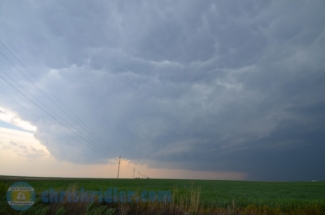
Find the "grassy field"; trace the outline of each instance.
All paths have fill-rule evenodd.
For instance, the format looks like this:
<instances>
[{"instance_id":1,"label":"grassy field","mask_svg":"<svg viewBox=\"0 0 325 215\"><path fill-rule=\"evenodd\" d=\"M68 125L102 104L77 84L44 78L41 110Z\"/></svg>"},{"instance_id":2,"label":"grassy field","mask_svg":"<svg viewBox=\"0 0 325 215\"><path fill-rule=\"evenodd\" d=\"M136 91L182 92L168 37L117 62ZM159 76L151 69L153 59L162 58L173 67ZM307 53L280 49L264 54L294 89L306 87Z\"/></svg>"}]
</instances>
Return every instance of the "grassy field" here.
<instances>
[{"instance_id":1,"label":"grassy field","mask_svg":"<svg viewBox=\"0 0 325 215\"><path fill-rule=\"evenodd\" d=\"M0 178L0 191L1 197L0 210L0 214L19 214L6 203L6 193L9 186L16 181L23 181L29 183L35 190L37 194L37 201L31 208L21 214L66 214L71 214L76 206L60 203L44 203L40 201L40 194L43 190L47 190L52 187L57 190L66 190L72 187L77 190L83 187L86 190L104 190L110 187L115 187L121 190L135 190L140 192L144 190L150 191L169 190L173 193L173 202L168 204L150 203L143 204L139 203L129 203L93 204L90 203L79 206L77 214L81 213L88 214L184 214L223 214L325 214L325 182L265 182L231 181L195 180L144 179L139 180L131 179L87 179L47 178L13 177L4 176Z\"/></svg>"}]
</instances>

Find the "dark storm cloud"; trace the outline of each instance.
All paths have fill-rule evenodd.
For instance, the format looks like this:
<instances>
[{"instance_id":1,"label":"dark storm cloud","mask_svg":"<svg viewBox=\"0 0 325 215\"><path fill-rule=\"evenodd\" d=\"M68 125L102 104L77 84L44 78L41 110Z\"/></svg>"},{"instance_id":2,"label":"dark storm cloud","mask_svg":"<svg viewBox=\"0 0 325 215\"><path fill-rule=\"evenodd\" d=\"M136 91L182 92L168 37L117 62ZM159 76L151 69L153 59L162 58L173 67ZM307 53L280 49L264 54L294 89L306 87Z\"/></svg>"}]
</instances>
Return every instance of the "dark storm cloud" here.
<instances>
[{"instance_id":1,"label":"dark storm cloud","mask_svg":"<svg viewBox=\"0 0 325 215\"><path fill-rule=\"evenodd\" d=\"M103 143L98 149L88 145L69 130L47 116L2 82L1 90L22 101L40 115L41 119L29 114L18 106L7 101L0 104L18 111L23 119L31 121L38 129L35 135L56 158L78 163L105 163L104 155L97 150L106 151L111 158L120 154L136 162L143 162L153 167L164 167L203 170L219 170L247 172L253 180L305 180L325 178L322 164L325 138L323 113L325 100L324 72L325 66L324 3L320 1L304 2L251 1L241 2L220 1L216 3L211 1L129 2L118 1L107 3L101 0L95 3L83 2L75 3L42 1L25 2L17 6L8 0L1 3L0 15L1 38L12 50L37 76L54 93L90 128L98 134ZM5 59L1 58L1 68L7 71L29 91L70 122L69 128L76 129L87 136L82 127L69 119L43 95L25 80ZM11 54L1 45L1 50L7 57ZM12 62L19 63L11 56Z\"/></svg>"}]
</instances>

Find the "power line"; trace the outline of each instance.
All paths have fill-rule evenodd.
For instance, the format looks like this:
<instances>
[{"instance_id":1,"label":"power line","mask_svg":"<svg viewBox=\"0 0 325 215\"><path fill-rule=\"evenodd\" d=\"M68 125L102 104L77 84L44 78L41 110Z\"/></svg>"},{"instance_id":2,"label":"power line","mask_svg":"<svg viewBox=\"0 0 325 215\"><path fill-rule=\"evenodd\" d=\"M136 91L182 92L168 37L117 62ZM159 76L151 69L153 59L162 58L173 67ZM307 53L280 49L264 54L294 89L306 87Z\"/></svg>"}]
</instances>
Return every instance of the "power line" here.
<instances>
[{"instance_id":1,"label":"power line","mask_svg":"<svg viewBox=\"0 0 325 215\"><path fill-rule=\"evenodd\" d=\"M16 103L28 111L36 116L36 117L41 118L41 117L33 112L23 105L17 101L8 96L2 92L0 90L0 92L2 95ZM117 178L119 178L119 173L121 160L121 156L119 156L118 163L118 173ZM133 173L133 177L134 179L134 174L136 169L134 167L133 171L134 169ZM1 75L0 77L1 79Z\"/></svg>"},{"instance_id":2,"label":"power line","mask_svg":"<svg viewBox=\"0 0 325 215\"><path fill-rule=\"evenodd\" d=\"M0 90L0 93L6 97L19 105L34 115L39 118L41 118L41 117L33 112L23 105L15 100L8 96L2 92Z\"/></svg>"},{"instance_id":3,"label":"power line","mask_svg":"<svg viewBox=\"0 0 325 215\"><path fill-rule=\"evenodd\" d=\"M25 69L42 85L44 89L45 89L59 102L70 112L70 114L65 111L43 91L36 85L19 69L1 52L0 52L2 56L6 59L31 83L39 90L53 103L71 119L76 123L85 131L92 136L103 145L106 149L110 150L102 140L90 129L74 114L73 113L69 108L65 106L63 102L59 99L49 90L46 87L31 71L27 68L5 44L0 40L0 42ZM82 125L70 116L73 115Z\"/></svg>"},{"instance_id":4,"label":"power line","mask_svg":"<svg viewBox=\"0 0 325 215\"><path fill-rule=\"evenodd\" d=\"M131 166L132 171L133 170L133 177L134 179L135 171L136 170L134 166L133 169L132 168ZM127 161L128 160L122 159L121 158L122 163L123 161ZM125 164L130 166L130 163L128 162ZM145 175L143 174L141 174L145 177L149 177ZM140 172L140 170L138 173L138 177Z\"/></svg>"},{"instance_id":5,"label":"power line","mask_svg":"<svg viewBox=\"0 0 325 215\"><path fill-rule=\"evenodd\" d=\"M32 84L44 95L54 104L62 111L71 119L76 123L86 132L91 136L98 140L98 138L86 129L85 130L84 126L80 125L81 124L75 121L77 120L74 119L64 110L54 101L42 90L31 80L16 66L0 51L0 54L17 69L17 70L20 73ZM4 43L0 41L12 54L27 70L28 71L40 82L45 89L47 89L27 68L27 67L23 65L19 59L12 53L8 47L4 45ZM100 140L99 140L102 144L102 147L106 148L107 150L111 150ZM47 91L51 92L48 90L47 90ZM48 108L49 110L51 109L49 108ZM53 110L52 112L54 113ZM58 116L57 113L56 115Z\"/></svg>"},{"instance_id":6,"label":"power line","mask_svg":"<svg viewBox=\"0 0 325 215\"><path fill-rule=\"evenodd\" d=\"M48 110L65 123L70 127L73 128L73 126L71 125L61 117L52 110L49 107L39 100L34 96L27 91L17 82L12 78L5 72L1 69L0 70L1 71L14 82L19 86L27 93L41 104L47 108ZM104 149L101 145L101 150L103 150L103 148L105 152L105 148ZM106 152L108 156L111 153ZM92 143L96 145L91 139L89 140L93 142ZM77 129L75 133L78 132ZM80 136L79 133L78 135ZM111 155L112 157L112 154Z\"/></svg>"},{"instance_id":7,"label":"power line","mask_svg":"<svg viewBox=\"0 0 325 215\"><path fill-rule=\"evenodd\" d=\"M3 57L15 67L18 71L44 95L63 112L86 132L92 137L101 143L101 144L97 145L102 147L102 149L110 150L103 142L101 138L100 138L76 116L64 103L47 88L16 56L0 39L0 42L25 69L41 84L43 88L47 90L67 111L63 109L41 89L31 80L19 69L1 52L0 52ZM30 99L25 95L23 95L27 98L57 121L61 124L63 125L71 131L76 134L85 141L98 149L96 143L92 144L87 140L77 133L77 131L74 131L69 128L59 121L52 115L36 104ZM72 127L72 126L63 119L57 114L41 102L36 98L29 93L34 98L62 120L67 124ZM9 76L5 73L12 80L21 87L22 87ZM121 158L118 159L119 163L119 169L120 167ZM75 121L76 118L79 122ZM19 91L19 90L14 87L15 89ZM9 84L6 80L5 81ZM116 158L113 159L117 160ZM4 80L2 77L1 78ZM13 87L11 84L10 85ZM69 113L66 112L68 111ZM73 117L70 116L72 115Z\"/></svg>"},{"instance_id":8,"label":"power line","mask_svg":"<svg viewBox=\"0 0 325 215\"><path fill-rule=\"evenodd\" d=\"M68 127L54 116L39 105L32 100L25 94L19 90L7 81L4 77L0 76L0 78L16 90L22 95L30 101L39 108L50 116L55 120L78 136L89 144L96 148L98 150L104 155L106 156L107 155L107 151L100 149L91 143L83 137L73 130ZM36 100L43 105L53 113L60 118L59 116L44 104L31 94L27 91L18 83L14 80L5 72L1 69L0 69L4 74L19 86L27 93ZM39 118L41 118L41 117L34 113L24 106L10 97L1 92L0 93L2 94L8 98L15 102L21 106L25 109L29 111L33 114ZM119 173L121 161L121 157L120 155L119 159L113 158L116 160L118 160L118 173L117 178L119 177ZM63 121L69 125L64 119ZM138 172L138 177L140 174L140 172ZM134 171L135 173L135 169L134 167ZM129 165L129 163L126 164Z\"/></svg>"},{"instance_id":9,"label":"power line","mask_svg":"<svg viewBox=\"0 0 325 215\"><path fill-rule=\"evenodd\" d=\"M103 153L103 155L107 156L107 154L106 154L100 149L96 147L98 146L93 145L93 144L83 137L81 136L73 130L68 127L60 121L54 116L47 111L36 103L29 98L23 93L14 86L9 82L1 76L0 77L3 80L12 87L16 90L21 94L35 105L38 107L50 116L56 121L65 127L72 132L77 135L86 142L94 147L102 153Z\"/></svg>"},{"instance_id":10,"label":"power line","mask_svg":"<svg viewBox=\"0 0 325 215\"><path fill-rule=\"evenodd\" d=\"M119 173L121 160L121 156L119 156L118 165L118 169L117 178L119 178Z\"/></svg>"},{"instance_id":11,"label":"power line","mask_svg":"<svg viewBox=\"0 0 325 215\"><path fill-rule=\"evenodd\" d=\"M19 105L23 108L25 109L34 115L39 118L41 118L41 117L29 109L28 108L17 101L8 96L2 92L0 91L1 94L7 98L11 100ZM91 147L89 145L85 145L89 148ZM60 130L64 131L63 129ZM71 136L71 134L68 135ZM104 154L105 156L107 155L105 154Z\"/></svg>"}]
</instances>

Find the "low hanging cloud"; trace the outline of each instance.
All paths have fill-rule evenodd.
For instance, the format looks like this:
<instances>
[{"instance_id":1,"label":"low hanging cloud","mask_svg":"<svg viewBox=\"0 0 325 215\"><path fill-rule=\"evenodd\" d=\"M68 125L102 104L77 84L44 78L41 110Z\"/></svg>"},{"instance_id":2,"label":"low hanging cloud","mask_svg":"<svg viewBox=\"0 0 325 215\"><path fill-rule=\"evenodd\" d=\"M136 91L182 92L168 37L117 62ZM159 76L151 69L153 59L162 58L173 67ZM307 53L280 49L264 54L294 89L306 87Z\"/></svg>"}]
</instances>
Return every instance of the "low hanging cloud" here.
<instances>
[{"instance_id":1,"label":"low hanging cloud","mask_svg":"<svg viewBox=\"0 0 325 215\"><path fill-rule=\"evenodd\" d=\"M251 180L309 180L313 178L325 178L322 168L325 135L323 111L325 107L325 75L324 70L325 24L324 3L320 1L306 2L280 2L274 1L262 2L196 1L124 3L120 1L90 3L81 1L77 5L63 1L36 1L31 4L25 2L18 6L10 2L1 2L0 16L10 21L0 23L3 41L49 90L55 94L79 118L69 117L23 77L6 59L1 58L1 69L7 71L29 92L59 115L53 118L28 101L2 80L1 91L22 102L40 117L32 115L20 106L8 100L1 100L0 104L19 113L21 118L37 127L35 137L58 159L76 163L103 163L121 154L124 158L156 168L180 168L190 170L215 171L230 171L247 173ZM28 73L0 43L2 52L24 72ZM46 91L34 78L36 85ZM14 9L17 13L8 13ZM85 138L80 138L76 132Z\"/></svg>"}]
</instances>

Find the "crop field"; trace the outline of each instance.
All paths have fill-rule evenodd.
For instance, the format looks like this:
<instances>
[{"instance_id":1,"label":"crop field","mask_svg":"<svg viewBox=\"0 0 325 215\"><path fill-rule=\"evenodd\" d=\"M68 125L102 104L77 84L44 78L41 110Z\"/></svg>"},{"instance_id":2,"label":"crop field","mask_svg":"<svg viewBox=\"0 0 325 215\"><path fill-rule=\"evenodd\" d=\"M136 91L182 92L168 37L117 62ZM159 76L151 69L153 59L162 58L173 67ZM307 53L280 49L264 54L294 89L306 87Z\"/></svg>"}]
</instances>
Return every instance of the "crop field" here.
<instances>
[{"instance_id":1,"label":"crop field","mask_svg":"<svg viewBox=\"0 0 325 215\"><path fill-rule=\"evenodd\" d=\"M97 179L75 178L43 178L21 177L0 176L0 192L1 196L0 209L0 214L109 214L222 214L325 214L325 182L261 182L239 181L191 180L155 179ZM120 191L126 191L134 190L135 194L140 196L142 191L154 191L157 193L160 191L170 191L172 195L171 202L136 202L132 200L131 202L78 202L80 203L67 202L66 199L62 202L44 202L41 200L42 192L52 188L55 190L74 190L78 191L82 189L90 191L106 190L109 188L116 188ZM36 199L34 205L27 210L20 212L16 211L9 206L7 202L6 195L7 190L13 183L19 181L26 182L32 186L36 193Z\"/></svg>"}]
</instances>

